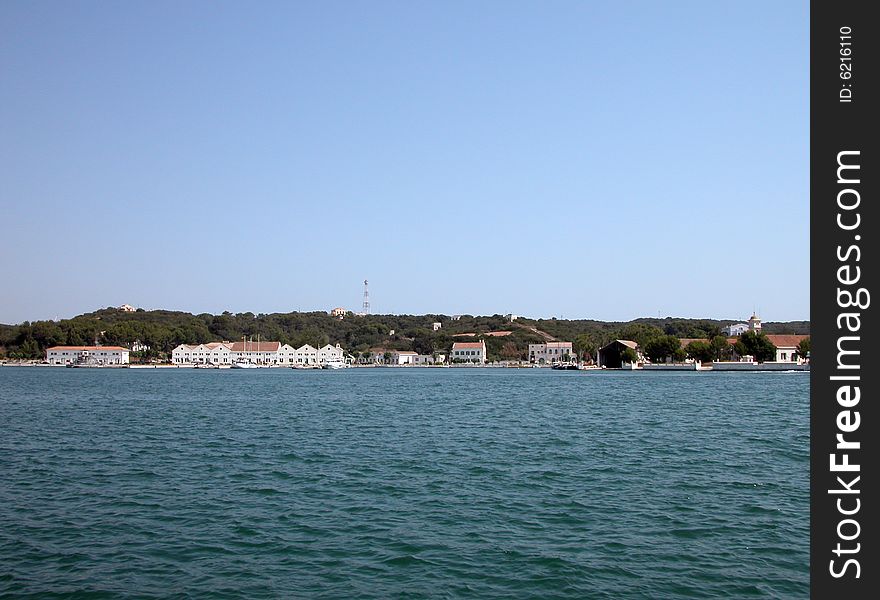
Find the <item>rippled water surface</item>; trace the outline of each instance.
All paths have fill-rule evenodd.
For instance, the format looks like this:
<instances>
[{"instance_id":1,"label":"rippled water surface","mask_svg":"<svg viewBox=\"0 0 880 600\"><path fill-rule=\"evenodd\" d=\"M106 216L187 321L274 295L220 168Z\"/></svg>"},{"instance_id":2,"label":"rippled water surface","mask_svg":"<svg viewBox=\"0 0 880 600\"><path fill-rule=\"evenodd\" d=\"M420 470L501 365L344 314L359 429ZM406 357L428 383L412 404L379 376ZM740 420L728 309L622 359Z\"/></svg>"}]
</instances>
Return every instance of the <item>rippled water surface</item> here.
<instances>
[{"instance_id":1,"label":"rippled water surface","mask_svg":"<svg viewBox=\"0 0 880 600\"><path fill-rule=\"evenodd\" d=\"M797 373L638 373L554 372L542 369L350 369L341 371L247 370L123 370L2 367L0 375L0 595L51 597L83 592L83 598L129 596L377 598L402 597L673 598L808 597L808 375Z\"/></svg>"}]
</instances>

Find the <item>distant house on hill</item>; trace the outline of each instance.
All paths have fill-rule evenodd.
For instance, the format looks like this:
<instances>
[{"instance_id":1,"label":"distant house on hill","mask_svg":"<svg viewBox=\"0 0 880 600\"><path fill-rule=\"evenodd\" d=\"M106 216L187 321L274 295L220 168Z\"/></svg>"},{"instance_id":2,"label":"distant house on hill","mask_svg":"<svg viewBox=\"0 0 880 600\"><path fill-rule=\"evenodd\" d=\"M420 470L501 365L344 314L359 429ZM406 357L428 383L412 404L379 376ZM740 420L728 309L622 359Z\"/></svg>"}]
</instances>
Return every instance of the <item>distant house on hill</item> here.
<instances>
[{"instance_id":1,"label":"distant house on hill","mask_svg":"<svg viewBox=\"0 0 880 600\"><path fill-rule=\"evenodd\" d=\"M724 334L731 337L738 336L747 331L752 331L760 334L762 326L760 318L754 313L749 319L747 323L742 323L732 324L722 329Z\"/></svg>"},{"instance_id":2,"label":"distant house on hill","mask_svg":"<svg viewBox=\"0 0 880 600\"><path fill-rule=\"evenodd\" d=\"M724 335L730 337L734 336L738 336L745 332L749 330L748 324L744 323L739 323L735 324L732 324L723 328L722 331Z\"/></svg>"},{"instance_id":3,"label":"distant house on hill","mask_svg":"<svg viewBox=\"0 0 880 600\"><path fill-rule=\"evenodd\" d=\"M136 352L147 351L151 349L151 346L138 340L137 340L131 344L131 352Z\"/></svg>"},{"instance_id":4,"label":"distant house on hill","mask_svg":"<svg viewBox=\"0 0 880 600\"><path fill-rule=\"evenodd\" d=\"M124 304L119 307L120 312L121 311L126 312L136 312L136 308L128 304Z\"/></svg>"}]
</instances>

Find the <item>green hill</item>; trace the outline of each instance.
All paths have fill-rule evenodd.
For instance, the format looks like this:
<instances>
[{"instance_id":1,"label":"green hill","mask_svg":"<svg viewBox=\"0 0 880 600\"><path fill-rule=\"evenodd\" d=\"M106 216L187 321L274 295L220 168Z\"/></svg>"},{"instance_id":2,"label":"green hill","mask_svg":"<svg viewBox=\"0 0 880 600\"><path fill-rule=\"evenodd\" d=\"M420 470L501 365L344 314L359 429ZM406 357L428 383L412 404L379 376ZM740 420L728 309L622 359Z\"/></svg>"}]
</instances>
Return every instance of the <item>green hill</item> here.
<instances>
[{"instance_id":1,"label":"green hill","mask_svg":"<svg viewBox=\"0 0 880 600\"><path fill-rule=\"evenodd\" d=\"M485 339L490 359L525 359L529 343L555 339L575 342L575 351L593 354L596 348L613 339L632 339L642 344L659 335L673 335L683 338L711 337L733 321L725 320L668 318L663 319L643 318L627 322L606 322L593 320L533 319L520 318L511 323L501 315L452 317L445 315L378 315L356 316L350 313L343 320L322 312L303 312L260 314L247 313L197 314L164 310L125 312L115 308L108 308L59 321L38 321L12 325L0 325L0 354L12 358L41 358L47 347L55 345L90 345L94 343L129 346L137 340L151 347L150 356L165 357L177 344L241 340L243 336L279 341L297 347L307 343L316 346L339 343L350 352L362 352L374 347L416 351L421 353L448 352L454 340ZM809 322L797 321L786 323L764 323L766 333L809 334ZM488 332L511 332L489 337ZM432 325L441 322L441 329L435 332ZM454 335L473 333L473 338Z\"/></svg>"}]
</instances>

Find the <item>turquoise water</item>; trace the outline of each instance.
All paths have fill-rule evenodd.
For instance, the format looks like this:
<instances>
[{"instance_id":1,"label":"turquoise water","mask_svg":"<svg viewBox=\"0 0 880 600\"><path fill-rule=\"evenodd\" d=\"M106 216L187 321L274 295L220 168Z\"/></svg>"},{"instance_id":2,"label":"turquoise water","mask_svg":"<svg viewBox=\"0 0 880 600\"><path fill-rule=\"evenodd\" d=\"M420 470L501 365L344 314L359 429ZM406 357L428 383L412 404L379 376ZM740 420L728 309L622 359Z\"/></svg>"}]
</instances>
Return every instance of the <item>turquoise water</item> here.
<instances>
[{"instance_id":1,"label":"turquoise water","mask_svg":"<svg viewBox=\"0 0 880 600\"><path fill-rule=\"evenodd\" d=\"M341 371L249 370L119 370L2 367L0 375L0 596L67 597L358 598L719 598L808 596L808 375L800 373L612 373L493 369L350 369Z\"/></svg>"}]
</instances>

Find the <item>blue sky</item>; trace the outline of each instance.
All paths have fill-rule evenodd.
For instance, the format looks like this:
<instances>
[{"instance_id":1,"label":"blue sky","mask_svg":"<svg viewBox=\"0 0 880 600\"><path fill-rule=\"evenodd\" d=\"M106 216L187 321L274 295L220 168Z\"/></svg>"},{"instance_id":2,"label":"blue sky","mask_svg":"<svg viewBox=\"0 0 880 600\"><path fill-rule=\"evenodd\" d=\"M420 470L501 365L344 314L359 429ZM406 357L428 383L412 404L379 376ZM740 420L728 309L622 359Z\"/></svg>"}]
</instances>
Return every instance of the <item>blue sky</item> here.
<instances>
[{"instance_id":1,"label":"blue sky","mask_svg":"<svg viewBox=\"0 0 880 600\"><path fill-rule=\"evenodd\" d=\"M363 280L369 278L374 312L416 314L430 312L626 320L642 316L745 318L756 308L766 321L809 319L808 2L608 2L14 2L0 2L0 217L4 240L0 273L0 322L63 317L119 303L196 312L360 309Z\"/></svg>"}]
</instances>

